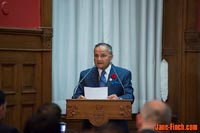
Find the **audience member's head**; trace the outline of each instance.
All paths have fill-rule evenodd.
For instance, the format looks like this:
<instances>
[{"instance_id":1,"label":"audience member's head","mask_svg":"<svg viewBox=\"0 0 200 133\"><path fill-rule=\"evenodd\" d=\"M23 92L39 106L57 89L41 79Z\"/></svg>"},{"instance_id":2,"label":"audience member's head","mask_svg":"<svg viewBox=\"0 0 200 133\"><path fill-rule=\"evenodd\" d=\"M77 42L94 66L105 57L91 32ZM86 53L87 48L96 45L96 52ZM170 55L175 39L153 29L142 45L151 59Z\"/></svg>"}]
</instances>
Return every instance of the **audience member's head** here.
<instances>
[{"instance_id":1,"label":"audience member's head","mask_svg":"<svg viewBox=\"0 0 200 133\"><path fill-rule=\"evenodd\" d=\"M94 133L124 133L123 129L119 126L114 123L110 122L112 123L108 123L101 127L97 129L98 130Z\"/></svg>"},{"instance_id":2,"label":"audience member's head","mask_svg":"<svg viewBox=\"0 0 200 133\"><path fill-rule=\"evenodd\" d=\"M59 106L57 104L53 103L44 103L46 104L42 104L37 110L35 114L28 119L25 125L24 129L24 133L60 133L60 126L61 110Z\"/></svg>"},{"instance_id":3,"label":"audience member's head","mask_svg":"<svg viewBox=\"0 0 200 133\"><path fill-rule=\"evenodd\" d=\"M31 116L28 120L25 125L24 132L25 133L60 133L60 123L56 116L54 116L50 114L41 114L35 113L35 114Z\"/></svg>"},{"instance_id":4,"label":"audience member's head","mask_svg":"<svg viewBox=\"0 0 200 133\"><path fill-rule=\"evenodd\" d=\"M60 106L54 103L46 103L42 105L38 108L37 113L40 114L48 114L56 116L60 121L61 115L61 108L59 107Z\"/></svg>"},{"instance_id":5,"label":"audience member's head","mask_svg":"<svg viewBox=\"0 0 200 133\"><path fill-rule=\"evenodd\" d=\"M0 122L4 119L6 112L6 105L5 94L1 89L0 92Z\"/></svg>"},{"instance_id":6,"label":"audience member's head","mask_svg":"<svg viewBox=\"0 0 200 133\"><path fill-rule=\"evenodd\" d=\"M140 114L137 115L136 123L137 125L138 131L140 131L144 129L149 129L154 130L155 125L158 124L169 124L171 122L171 118L172 116L170 107L165 103L161 101L157 100L153 100L148 102L147 102L143 107L140 113Z\"/></svg>"}]
</instances>

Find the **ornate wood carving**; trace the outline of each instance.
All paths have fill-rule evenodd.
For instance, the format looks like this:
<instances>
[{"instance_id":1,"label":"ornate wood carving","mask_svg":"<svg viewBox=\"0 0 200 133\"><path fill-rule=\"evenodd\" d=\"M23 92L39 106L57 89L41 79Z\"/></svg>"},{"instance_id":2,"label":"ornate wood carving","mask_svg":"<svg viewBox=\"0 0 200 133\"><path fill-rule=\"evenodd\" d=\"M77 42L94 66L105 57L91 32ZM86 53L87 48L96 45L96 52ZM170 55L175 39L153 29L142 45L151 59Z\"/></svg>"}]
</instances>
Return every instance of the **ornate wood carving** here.
<instances>
[{"instance_id":1,"label":"ornate wood carving","mask_svg":"<svg viewBox=\"0 0 200 133\"><path fill-rule=\"evenodd\" d=\"M123 120L130 120L131 118L131 101L127 100L109 100L109 103L108 100L78 100L70 99L72 100L67 100L66 113L66 119L89 119L90 122L95 126L102 126L102 125L107 123L110 119Z\"/></svg>"},{"instance_id":2,"label":"ornate wood carving","mask_svg":"<svg viewBox=\"0 0 200 133\"><path fill-rule=\"evenodd\" d=\"M47 49L51 49L52 47L52 28L42 28L43 30L42 38L43 40L43 48Z\"/></svg>"},{"instance_id":3,"label":"ornate wood carving","mask_svg":"<svg viewBox=\"0 0 200 133\"><path fill-rule=\"evenodd\" d=\"M195 52L200 52L200 33L195 31L190 31L192 32L185 32L185 51L189 51L193 52L197 51Z\"/></svg>"},{"instance_id":4,"label":"ornate wood carving","mask_svg":"<svg viewBox=\"0 0 200 133\"><path fill-rule=\"evenodd\" d=\"M75 105L69 105L68 104L67 109L68 116L69 118L74 116L72 115L76 115L78 112L78 107Z\"/></svg>"},{"instance_id":5,"label":"ornate wood carving","mask_svg":"<svg viewBox=\"0 0 200 133\"><path fill-rule=\"evenodd\" d=\"M120 108L120 114L124 117L125 117L129 118L131 113L132 113L131 106L129 105L123 106L125 105L121 105L119 106Z\"/></svg>"}]
</instances>

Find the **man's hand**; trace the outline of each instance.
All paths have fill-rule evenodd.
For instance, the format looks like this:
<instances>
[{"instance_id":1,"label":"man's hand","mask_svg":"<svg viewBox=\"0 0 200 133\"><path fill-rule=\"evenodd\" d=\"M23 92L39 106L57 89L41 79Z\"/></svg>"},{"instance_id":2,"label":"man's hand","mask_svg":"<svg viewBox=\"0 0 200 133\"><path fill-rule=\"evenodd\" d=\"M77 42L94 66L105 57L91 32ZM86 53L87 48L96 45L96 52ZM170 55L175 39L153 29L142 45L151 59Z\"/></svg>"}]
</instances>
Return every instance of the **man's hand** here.
<instances>
[{"instance_id":1,"label":"man's hand","mask_svg":"<svg viewBox=\"0 0 200 133\"><path fill-rule=\"evenodd\" d=\"M113 94L109 96L108 95L107 99L112 100L119 100L119 97L115 94Z\"/></svg>"},{"instance_id":2,"label":"man's hand","mask_svg":"<svg viewBox=\"0 0 200 133\"><path fill-rule=\"evenodd\" d=\"M85 100L87 98L82 95L81 95L76 99Z\"/></svg>"}]
</instances>

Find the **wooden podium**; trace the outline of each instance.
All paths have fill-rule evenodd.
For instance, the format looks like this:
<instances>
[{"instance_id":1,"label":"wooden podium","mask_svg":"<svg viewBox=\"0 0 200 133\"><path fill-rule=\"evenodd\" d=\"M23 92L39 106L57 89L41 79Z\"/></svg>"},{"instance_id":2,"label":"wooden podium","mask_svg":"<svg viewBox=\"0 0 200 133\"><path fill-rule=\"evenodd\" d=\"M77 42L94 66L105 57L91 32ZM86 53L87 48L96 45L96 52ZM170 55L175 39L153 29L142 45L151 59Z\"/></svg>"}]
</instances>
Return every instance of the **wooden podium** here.
<instances>
[{"instance_id":1,"label":"wooden podium","mask_svg":"<svg viewBox=\"0 0 200 133\"><path fill-rule=\"evenodd\" d=\"M131 120L132 118L131 113L132 115L132 107L131 100L83 100L71 99L67 99L66 102L66 119L88 119L93 126L99 127L105 124L110 120Z\"/></svg>"}]
</instances>

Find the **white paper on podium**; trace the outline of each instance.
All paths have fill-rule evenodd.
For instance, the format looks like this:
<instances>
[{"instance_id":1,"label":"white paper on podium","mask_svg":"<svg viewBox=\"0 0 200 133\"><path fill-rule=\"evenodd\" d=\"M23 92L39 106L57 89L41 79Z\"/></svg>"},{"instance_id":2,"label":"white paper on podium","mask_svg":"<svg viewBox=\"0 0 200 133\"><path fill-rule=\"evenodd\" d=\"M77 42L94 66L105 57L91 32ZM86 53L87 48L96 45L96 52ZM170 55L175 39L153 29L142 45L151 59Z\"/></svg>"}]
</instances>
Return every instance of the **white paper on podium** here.
<instances>
[{"instance_id":1,"label":"white paper on podium","mask_svg":"<svg viewBox=\"0 0 200 133\"><path fill-rule=\"evenodd\" d=\"M107 99L108 93L108 87L84 87L84 91L86 99Z\"/></svg>"}]
</instances>

